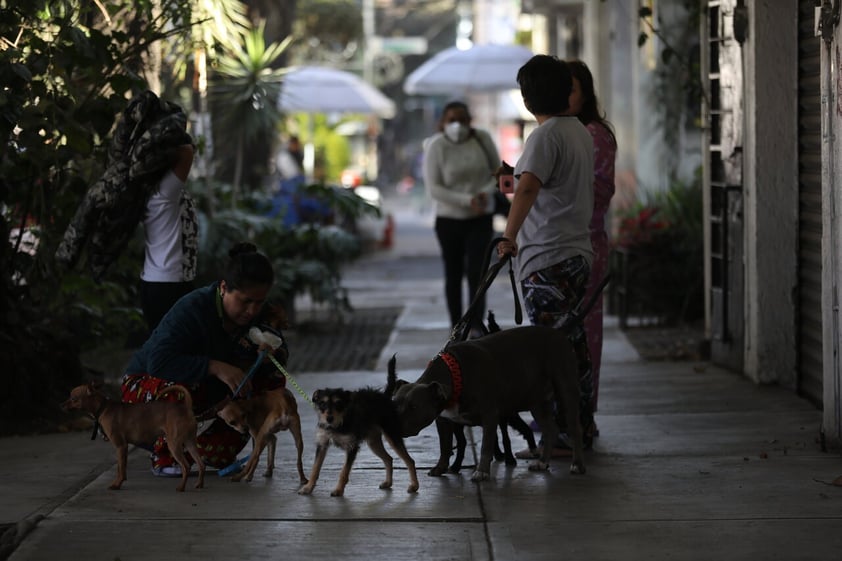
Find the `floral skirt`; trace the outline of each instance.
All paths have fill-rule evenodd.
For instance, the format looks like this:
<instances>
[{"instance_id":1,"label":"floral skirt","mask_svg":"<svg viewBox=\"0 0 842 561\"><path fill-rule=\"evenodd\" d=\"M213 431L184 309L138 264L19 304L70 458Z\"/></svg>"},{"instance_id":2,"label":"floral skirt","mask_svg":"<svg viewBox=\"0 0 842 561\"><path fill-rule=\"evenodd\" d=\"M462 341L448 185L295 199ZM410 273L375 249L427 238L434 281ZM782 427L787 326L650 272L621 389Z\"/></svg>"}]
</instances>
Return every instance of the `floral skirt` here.
<instances>
[{"instance_id":1,"label":"floral skirt","mask_svg":"<svg viewBox=\"0 0 842 561\"><path fill-rule=\"evenodd\" d=\"M584 297L590 272L590 267L583 257L577 256L532 274L521 283L524 304L529 318L532 324L559 328L563 325ZM569 338L577 355L580 380L582 418L590 422L593 391L593 381L590 354L585 330L580 322L570 328Z\"/></svg>"}]
</instances>

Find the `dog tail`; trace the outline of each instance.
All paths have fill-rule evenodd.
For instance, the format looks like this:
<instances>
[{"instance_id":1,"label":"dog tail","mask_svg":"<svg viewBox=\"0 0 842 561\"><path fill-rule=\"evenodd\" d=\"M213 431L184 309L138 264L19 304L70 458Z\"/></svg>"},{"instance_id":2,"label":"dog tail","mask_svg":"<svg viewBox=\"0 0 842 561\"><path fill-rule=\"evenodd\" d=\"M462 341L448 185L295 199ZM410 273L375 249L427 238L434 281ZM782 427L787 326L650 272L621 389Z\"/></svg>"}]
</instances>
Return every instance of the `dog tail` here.
<instances>
[{"instance_id":1,"label":"dog tail","mask_svg":"<svg viewBox=\"0 0 842 561\"><path fill-rule=\"evenodd\" d=\"M192 397L190 393L187 388L182 385L178 384L174 384L167 387L157 394L156 399L159 400L165 395L171 392L176 391L180 391L183 397L182 398L184 403L191 412L193 408L192 405Z\"/></svg>"},{"instance_id":2,"label":"dog tail","mask_svg":"<svg viewBox=\"0 0 842 561\"><path fill-rule=\"evenodd\" d=\"M391 358L388 363L387 384L384 392L387 397L391 398L393 395L397 385L396 362L396 353Z\"/></svg>"}]
</instances>

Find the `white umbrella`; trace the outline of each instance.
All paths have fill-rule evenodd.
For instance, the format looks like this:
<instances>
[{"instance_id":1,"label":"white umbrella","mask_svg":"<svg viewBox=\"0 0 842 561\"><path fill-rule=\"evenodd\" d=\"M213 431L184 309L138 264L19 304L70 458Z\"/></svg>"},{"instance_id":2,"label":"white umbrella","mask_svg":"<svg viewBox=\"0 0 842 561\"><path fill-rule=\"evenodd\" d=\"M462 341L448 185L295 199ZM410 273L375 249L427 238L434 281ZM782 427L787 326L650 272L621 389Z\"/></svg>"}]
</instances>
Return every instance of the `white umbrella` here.
<instances>
[{"instance_id":1,"label":"white umbrella","mask_svg":"<svg viewBox=\"0 0 842 561\"><path fill-rule=\"evenodd\" d=\"M423 64L406 78L403 87L406 94L429 95L450 95L497 92L517 88L516 76L519 68L534 55L528 48L515 45L503 45L488 44L476 45L464 50L453 47L440 52Z\"/></svg>"},{"instance_id":2,"label":"white umbrella","mask_svg":"<svg viewBox=\"0 0 842 561\"><path fill-rule=\"evenodd\" d=\"M384 118L392 118L395 114L395 104L379 90L352 73L327 67L305 66L290 69L285 75L281 88L278 104L279 109L286 112L323 113L350 113L375 114Z\"/></svg>"}]
</instances>

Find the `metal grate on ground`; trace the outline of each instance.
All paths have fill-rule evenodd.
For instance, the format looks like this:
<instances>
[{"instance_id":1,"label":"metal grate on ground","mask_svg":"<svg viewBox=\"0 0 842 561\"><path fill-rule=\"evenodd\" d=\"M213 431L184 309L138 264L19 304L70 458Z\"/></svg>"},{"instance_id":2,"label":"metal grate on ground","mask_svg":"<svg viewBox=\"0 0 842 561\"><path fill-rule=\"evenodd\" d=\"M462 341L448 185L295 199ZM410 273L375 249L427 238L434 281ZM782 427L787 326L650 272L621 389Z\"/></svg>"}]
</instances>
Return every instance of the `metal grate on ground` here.
<instances>
[{"instance_id":1,"label":"metal grate on ground","mask_svg":"<svg viewBox=\"0 0 842 561\"><path fill-rule=\"evenodd\" d=\"M343 322L317 317L311 319L301 318L297 324L285 332L290 354L287 366L290 372L328 372L362 370L373 370L376 366L382 349L388 341L402 308L400 307L357 309L346 315Z\"/></svg>"}]
</instances>

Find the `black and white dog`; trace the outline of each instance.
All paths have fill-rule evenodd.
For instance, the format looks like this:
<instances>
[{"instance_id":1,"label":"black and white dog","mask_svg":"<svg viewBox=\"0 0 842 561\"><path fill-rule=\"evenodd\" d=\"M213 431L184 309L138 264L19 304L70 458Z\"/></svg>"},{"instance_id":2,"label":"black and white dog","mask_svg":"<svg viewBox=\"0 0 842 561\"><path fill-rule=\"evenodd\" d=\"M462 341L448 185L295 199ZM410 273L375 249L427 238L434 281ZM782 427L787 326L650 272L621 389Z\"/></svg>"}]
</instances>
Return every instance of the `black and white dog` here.
<instances>
[{"instance_id":1,"label":"black and white dog","mask_svg":"<svg viewBox=\"0 0 842 561\"><path fill-rule=\"evenodd\" d=\"M384 392L369 387L353 391L336 388L315 390L312 399L318 411L318 426L315 457L308 483L299 489L299 494L311 494L315 486L329 446L333 444L345 450L346 456L336 488L331 492L331 496L342 496L349 479L351 469L362 442L367 442L371 450L383 461L386 471L386 478L380 485L381 489L391 489L393 481L393 458L387 453L382 440L383 435L406 465L410 475L409 493L416 493L419 487L414 461L407 451L402 437L400 420L394 403Z\"/></svg>"}]
</instances>

